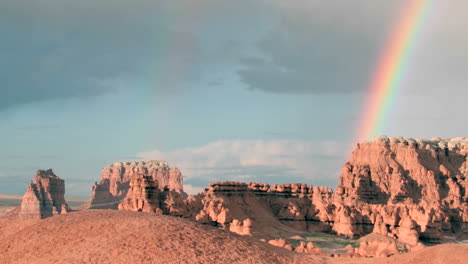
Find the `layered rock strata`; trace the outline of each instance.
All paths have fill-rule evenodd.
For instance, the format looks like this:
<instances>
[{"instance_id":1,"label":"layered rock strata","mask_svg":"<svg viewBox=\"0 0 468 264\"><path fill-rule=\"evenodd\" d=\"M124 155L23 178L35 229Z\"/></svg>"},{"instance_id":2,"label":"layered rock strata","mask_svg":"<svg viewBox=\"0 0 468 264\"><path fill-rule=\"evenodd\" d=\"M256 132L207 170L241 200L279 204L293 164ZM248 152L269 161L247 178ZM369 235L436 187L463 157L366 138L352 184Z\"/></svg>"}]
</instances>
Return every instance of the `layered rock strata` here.
<instances>
[{"instance_id":1,"label":"layered rock strata","mask_svg":"<svg viewBox=\"0 0 468 264\"><path fill-rule=\"evenodd\" d=\"M276 227L281 227L287 230L318 231L332 231L330 221L334 220L332 199L333 191L327 187L321 187L302 184L283 184L272 185L260 183L218 182L211 183L209 188L198 196L199 200L191 203L192 207L196 209L196 202L201 203L200 209L195 215L195 220L203 223L207 223L225 228L240 235L263 234L277 233Z\"/></svg>"},{"instance_id":2,"label":"layered rock strata","mask_svg":"<svg viewBox=\"0 0 468 264\"><path fill-rule=\"evenodd\" d=\"M210 184L209 188L199 196L202 208L195 216L195 220L224 227L241 234L247 234L266 231L273 225L285 225L295 229L314 231L327 231L351 237L359 237L373 232L397 239L411 248L420 247L419 240L438 242L442 238L442 234L459 234L468 231L468 198L467 187L468 165L467 161L468 139L464 138L448 139L417 140L402 138L379 137L373 142L360 143L352 154L350 160L344 166L336 192L329 188L302 184L292 184L272 185L257 183L219 182ZM244 231L243 222L248 219L248 232Z\"/></svg>"},{"instance_id":3,"label":"layered rock strata","mask_svg":"<svg viewBox=\"0 0 468 264\"><path fill-rule=\"evenodd\" d=\"M130 182L130 188L126 196L123 201L119 204L118 209L120 210L149 212L162 213L162 211L160 208L160 191L158 188L158 184L149 176L142 174L135 174Z\"/></svg>"},{"instance_id":4,"label":"layered rock strata","mask_svg":"<svg viewBox=\"0 0 468 264\"><path fill-rule=\"evenodd\" d=\"M136 211L151 212L176 216L184 216L189 217L191 208L188 204L191 200L186 198L180 193L166 187L162 191L159 187L159 184L152 176L143 174L134 174L129 184L130 187L125 197L118 206L118 210Z\"/></svg>"},{"instance_id":5,"label":"layered rock strata","mask_svg":"<svg viewBox=\"0 0 468 264\"><path fill-rule=\"evenodd\" d=\"M183 194L183 178L181 172L176 168L170 168L167 162L163 161L135 161L131 162L117 162L107 167L102 170L101 179L99 183L96 182L92 189L92 197L88 206L92 209L105 208L117 209L117 206L127 194L130 187L130 181L133 176L141 174L151 177L154 181L158 183L158 187L161 191L165 189Z\"/></svg>"},{"instance_id":6,"label":"layered rock strata","mask_svg":"<svg viewBox=\"0 0 468 264\"><path fill-rule=\"evenodd\" d=\"M64 195L65 193L65 185L64 180L55 175L51 168L47 170L38 170L30 184L28 185L27 190L23 197L22 202L19 208L18 216L22 219L41 219L60 214L68 213L70 209L65 201Z\"/></svg>"},{"instance_id":7,"label":"layered rock strata","mask_svg":"<svg viewBox=\"0 0 468 264\"><path fill-rule=\"evenodd\" d=\"M345 164L336 193L335 199L339 201L354 212L354 220L349 226L356 229L357 234L370 231L366 226L372 226L375 233L391 236L409 244L416 245L418 238L435 241L440 240L442 233L457 233L467 231L468 215L468 195L467 191L468 163L467 157L468 151L468 138L417 140L399 137L393 138L381 136L373 141L359 144L352 154L350 161Z\"/></svg>"},{"instance_id":8,"label":"layered rock strata","mask_svg":"<svg viewBox=\"0 0 468 264\"><path fill-rule=\"evenodd\" d=\"M382 136L371 142L366 142L358 144L349 161L344 165L336 192L329 188L302 184L290 184L272 185L260 183L222 182L213 183L201 194L186 198L171 194L158 187L164 197L159 200L159 208L168 214L193 218L200 222L218 226L242 235L273 234L278 231L278 227L284 230L321 231L352 237L358 237L373 233L393 238L406 245L407 250L422 248L420 240L435 242L441 241L443 234L457 234L468 233L468 180L468 138L418 140L398 137L390 138ZM169 202L170 206L160 204Z\"/></svg>"}]
</instances>

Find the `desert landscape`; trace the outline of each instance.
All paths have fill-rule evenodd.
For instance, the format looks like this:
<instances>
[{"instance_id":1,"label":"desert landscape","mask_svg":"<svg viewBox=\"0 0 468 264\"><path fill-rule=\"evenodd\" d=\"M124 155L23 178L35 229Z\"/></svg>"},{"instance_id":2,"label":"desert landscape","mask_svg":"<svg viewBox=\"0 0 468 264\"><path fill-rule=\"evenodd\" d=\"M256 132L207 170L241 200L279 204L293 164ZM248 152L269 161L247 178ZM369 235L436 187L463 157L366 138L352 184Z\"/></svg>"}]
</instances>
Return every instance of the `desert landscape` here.
<instances>
[{"instance_id":1,"label":"desert landscape","mask_svg":"<svg viewBox=\"0 0 468 264\"><path fill-rule=\"evenodd\" d=\"M228 261L234 263L427 263L465 263L468 259L468 196L466 192L468 168L468 138L417 140L408 138L380 136L373 141L358 144L349 161L344 165L337 189L298 183L287 184L247 183L226 181L213 183L201 193L188 196L183 190L183 178L180 169L171 168L166 161L142 161L118 162L103 168L100 181L91 187L91 198L73 207L64 199L65 182L51 170L38 170L22 199L19 206L5 211L1 216L1 263L48 263L57 261L71 263L222 263ZM10 209L20 197L3 195L2 201L10 199Z\"/></svg>"},{"instance_id":2,"label":"desert landscape","mask_svg":"<svg viewBox=\"0 0 468 264\"><path fill-rule=\"evenodd\" d=\"M212 264L468 264L468 124L467 120L468 76L468 1L403 0L0 0L0 264L90 263L95 264L161 263Z\"/></svg>"}]
</instances>

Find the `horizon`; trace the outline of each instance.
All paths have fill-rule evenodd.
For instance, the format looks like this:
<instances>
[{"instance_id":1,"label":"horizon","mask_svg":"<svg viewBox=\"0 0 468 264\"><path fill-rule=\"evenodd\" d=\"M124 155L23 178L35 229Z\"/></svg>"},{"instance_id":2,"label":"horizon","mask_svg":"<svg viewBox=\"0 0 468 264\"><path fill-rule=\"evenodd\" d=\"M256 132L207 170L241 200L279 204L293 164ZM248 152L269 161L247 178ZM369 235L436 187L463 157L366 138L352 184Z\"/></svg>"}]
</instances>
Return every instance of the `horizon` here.
<instances>
[{"instance_id":1,"label":"horizon","mask_svg":"<svg viewBox=\"0 0 468 264\"><path fill-rule=\"evenodd\" d=\"M468 143L468 137L443 138L437 137L433 137L429 139L404 137L402 136L389 137L385 135L380 135L370 140L364 140L357 143L355 147L360 144L366 143L383 142L391 143L392 142L397 144L403 142L410 142L428 144L450 143L450 142L461 143ZM317 185L312 182L297 182L284 180L284 182L269 182L266 180L259 183L274 184L304 184L322 187L329 187L332 193L336 188L341 175L338 175L334 185ZM193 195L201 193L212 183L230 181L229 179L218 179L218 181L209 182L206 186L195 188L191 186L186 186L184 183L184 191L189 195ZM173 166L164 160L153 160L150 159L146 160L135 160L117 161L102 168L115 166L118 163L122 163L128 165L134 162L140 162L147 163L151 162L164 163L170 168L177 168L177 166ZM24 194L18 193L0 193L0 198L5 199L21 199ZM65 195L65 199L75 199L88 198L92 197L91 192L87 195ZM232 182L248 183L252 183L248 181L237 180ZM49 168L45 169L37 169L37 171L42 170L53 170L53 168ZM67 183L66 179L56 175L65 181L65 188ZM94 181L99 183L99 178ZM93 185L91 183L90 189L91 191Z\"/></svg>"},{"instance_id":2,"label":"horizon","mask_svg":"<svg viewBox=\"0 0 468 264\"><path fill-rule=\"evenodd\" d=\"M216 181L264 182L273 183L299 182L335 188L343 166L357 143L356 135L365 130L376 131L380 134L418 138L451 138L468 136L468 126L465 121L468 76L464 72L468 65L468 36L462 34L468 26L465 12L468 2L436 3L425 15L415 15L399 48L412 47L406 59L405 72L390 96L388 88L371 108L371 83L381 68L382 57L388 53L391 37L402 21L406 0L309 1L252 0L228 1L202 0L195 4L189 0L171 1L167 0L130 2L122 0L82 1L61 0L27 1L4 0L0 5L0 32L2 36L0 71L0 141L0 193L22 195L37 169L52 168L57 175L66 181L66 194L70 196L89 196L94 182L99 181L102 167L124 160L163 160L180 169L184 177L184 189L195 192ZM422 19L420 30L416 31L417 17ZM377 117L372 121L365 121L367 115Z\"/></svg>"}]
</instances>

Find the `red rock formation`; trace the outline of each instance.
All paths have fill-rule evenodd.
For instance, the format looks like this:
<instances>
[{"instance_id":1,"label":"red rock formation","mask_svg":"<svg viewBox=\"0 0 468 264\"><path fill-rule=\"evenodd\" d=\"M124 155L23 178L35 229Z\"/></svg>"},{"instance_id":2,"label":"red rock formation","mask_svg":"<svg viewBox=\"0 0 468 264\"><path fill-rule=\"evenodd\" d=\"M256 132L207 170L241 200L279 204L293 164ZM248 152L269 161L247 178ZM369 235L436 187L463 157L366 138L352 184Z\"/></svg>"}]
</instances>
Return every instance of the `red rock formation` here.
<instances>
[{"instance_id":1,"label":"red rock formation","mask_svg":"<svg viewBox=\"0 0 468 264\"><path fill-rule=\"evenodd\" d=\"M229 230L230 231L234 233L236 233L240 235L252 235L251 232L252 221L248 218L242 221L242 222L236 219L233 220L230 225Z\"/></svg>"},{"instance_id":2,"label":"red rock formation","mask_svg":"<svg viewBox=\"0 0 468 264\"><path fill-rule=\"evenodd\" d=\"M373 225L374 232L397 238L406 243L414 245L418 244L418 238L437 241L443 232L459 233L468 221L466 214L468 198L467 188L468 164L467 156L468 152L468 139L464 138L449 139L415 140L401 137L393 138L382 136L371 142L358 144L357 148L352 154L350 161L344 166L335 198L349 208L355 208L358 212L354 218L357 225ZM370 230L363 230L365 234Z\"/></svg>"},{"instance_id":3,"label":"red rock formation","mask_svg":"<svg viewBox=\"0 0 468 264\"><path fill-rule=\"evenodd\" d=\"M329 232L352 237L359 237L372 233L379 234L396 239L406 244L408 250L421 248L420 239L438 241L444 233L460 233L468 230L468 195L467 191L468 161L468 139L460 138L448 140L437 139L425 140L379 137L375 141L358 144L349 161L344 166L336 192L329 188L302 184L290 184L272 185L260 183L220 182L213 183L201 194L184 199L180 171L170 173L166 163L152 162L152 169L148 169L141 164L127 164L119 163L104 170L102 183L94 186L93 201L115 201L127 192L130 176L141 174L147 175L147 182L151 179L168 187L158 186L159 206L153 206L151 210L159 209L168 214L192 218L200 222L215 225L242 235L275 233L279 228L286 230L319 231ZM129 196L139 197L144 194L140 191ZM140 184L138 188L147 188ZM160 183L158 177L164 178Z\"/></svg>"},{"instance_id":4,"label":"red rock formation","mask_svg":"<svg viewBox=\"0 0 468 264\"><path fill-rule=\"evenodd\" d=\"M302 253L321 253L321 249L320 248L316 248L314 244L311 242L307 242L307 244L303 241L301 241L299 245L294 250L295 252Z\"/></svg>"},{"instance_id":5,"label":"red rock formation","mask_svg":"<svg viewBox=\"0 0 468 264\"><path fill-rule=\"evenodd\" d=\"M399 254L399 249L398 251L396 240L392 238L382 235L374 234L370 234L360 239L360 246L357 250L360 256L367 257L388 257L392 255Z\"/></svg>"},{"instance_id":6,"label":"red rock formation","mask_svg":"<svg viewBox=\"0 0 468 264\"><path fill-rule=\"evenodd\" d=\"M182 216L191 217L190 209L194 209L188 205L193 200L189 199L184 199L185 196L166 187L162 190L159 189L158 183L152 176L143 174L134 174L129 184L130 186L126 196L118 206L118 210L136 211L151 212L176 216Z\"/></svg>"},{"instance_id":7,"label":"red rock formation","mask_svg":"<svg viewBox=\"0 0 468 264\"><path fill-rule=\"evenodd\" d=\"M279 227L289 229L308 231L330 231L332 226L328 223L333 217L333 207L331 203L332 191L325 187L316 187L303 184L294 184L272 185L257 183L219 182L211 183L209 188L199 196L201 206L197 207L199 211L195 215L195 220L204 223L209 223L242 235L249 235L255 233L267 233L276 232L275 228ZM191 206L196 207L197 202L193 202Z\"/></svg>"},{"instance_id":8,"label":"red rock formation","mask_svg":"<svg viewBox=\"0 0 468 264\"><path fill-rule=\"evenodd\" d=\"M199 197L201 204L199 213L194 213L196 220L205 223L210 223L243 234L242 224L244 220L249 219L249 233L272 231L270 227L276 225L285 225L296 230L311 231L327 231L342 235L353 237L363 236L372 232L395 238L411 247L419 246L419 239L438 241L443 233L459 233L465 231L468 224L467 167L468 139L435 140L418 140L380 137L373 142L359 144L353 153L349 162L345 164L336 193L326 187L310 186L303 184L292 184L272 185L256 183L223 182L213 183Z\"/></svg>"},{"instance_id":9,"label":"red rock formation","mask_svg":"<svg viewBox=\"0 0 468 264\"><path fill-rule=\"evenodd\" d=\"M69 212L70 210L64 199L65 187L64 179L61 179L53 173L52 169L46 170L38 170L32 181L28 186L26 193L23 197L19 212L19 217L23 219L41 219L53 216L59 214L63 214Z\"/></svg>"},{"instance_id":10,"label":"red rock formation","mask_svg":"<svg viewBox=\"0 0 468 264\"><path fill-rule=\"evenodd\" d=\"M284 248L288 250L293 251L294 249L292 245L287 242L287 240L279 238L279 239L272 240L268 241L268 243L274 246Z\"/></svg>"},{"instance_id":11,"label":"red rock formation","mask_svg":"<svg viewBox=\"0 0 468 264\"><path fill-rule=\"evenodd\" d=\"M180 171L176 168L170 168L167 162L161 161L135 161L131 162L117 162L103 169L100 182L95 184L92 189L92 197L90 203L90 208L112 208L116 210L117 206L126 195L130 186L129 185L130 181L134 175L143 174L152 177L152 179L158 183L158 187L161 191L165 188L179 193L183 193L183 178Z\"/></svg>"},{"instance_id":12,"label":"red rock formation","mask_svg":"<svg viewBox=\"0 0 468 264\"><path fill-rule=\"evenodd\" d=\"M143 174L135 174L130 182L130 188L126 196L123 200L118 206L118 210L137 211L161 213L163 212L160 208L160 191L158 188L158 183L153 180L151 176L147 176Z\"/></svg>"}]
</instances>

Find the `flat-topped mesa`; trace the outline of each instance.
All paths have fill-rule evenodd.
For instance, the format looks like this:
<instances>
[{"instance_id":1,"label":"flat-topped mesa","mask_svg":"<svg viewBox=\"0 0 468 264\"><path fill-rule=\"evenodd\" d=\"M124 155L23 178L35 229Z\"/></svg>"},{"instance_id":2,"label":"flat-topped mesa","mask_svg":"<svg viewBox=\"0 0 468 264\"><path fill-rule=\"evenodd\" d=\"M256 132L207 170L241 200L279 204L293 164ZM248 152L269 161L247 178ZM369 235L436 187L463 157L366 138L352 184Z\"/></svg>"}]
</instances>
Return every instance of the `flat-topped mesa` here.
<instances>
[{"instance_id":1,"label":"flat-topped mesa","mask_svg":"<svg viewBox=\"0 0 468 264\"><path fill-rule=\"evenodd\" d=\"M264 195L275 196L273 195L297 197L312 196L314 193L319 195L332 196L333 192L331 188L324 186L315 186L298 183L288 184L274 184L272 185L264 183L252 182L248 183L229 181L220 182L210 183L210 187L204 193L209 193L227 195L232 195L249 194L262 196Z\"/></svg>"},{"instance_id":2,"label":"flat-topped mesa","mask_svg":"<svg viewBox=\"0 0 468 264\"><path fill-rule=\"evenodd\" d=\"M101 181L93 186L92 193L92 197L90 203L90 208L106 208L117 209L117 206L126 195L130 187L129 185L130 181L134 175L143 174L152 177L154 181L158 183L158 187L160 190L169 189L167 190L183 193L183 178L181 172L176 168L170 168L167 162L163 161L152 160L150 161L142 161L116 162L102 169Z\"/></svg>"},{"instance_id":3,"label":"flat-topped mesa","mask_svg":"<svg viewBox=\"0 0 468 264\"><path fill-rule=\"evenodd\" d=\"M227 181L211 183L209 188L199 195L198 207L195 202L191 205L199 211L191 215L198 221L204 223L210 223L216 226L220 226L238 234L245 235L253 232L270 233L276 228L293 228L304 231L317 230L331 230L330 221L333 217L331 214L334 207L332 203L333 191L327 187L321 187L302 184L269 184L253 182L249 183ZM320 221L327 222L320 225Z\"/></svg>"},{"instance_id":4,"label":"flat-topped mesa","mask_svg":"<svg viewBox=\"0 0 468 264\"><path fill-rule=\"evenodd\" d=\"M19 212L19 217L23 219L41 219L53 216L53 215L66 213L70 211L64 197L65 191L65 184L63 179L61 179L53 173L52 169L48 169L46 170L38 170L32 181L28 186L26 193L23 197Z\"/></svg>"}]
</instances>

